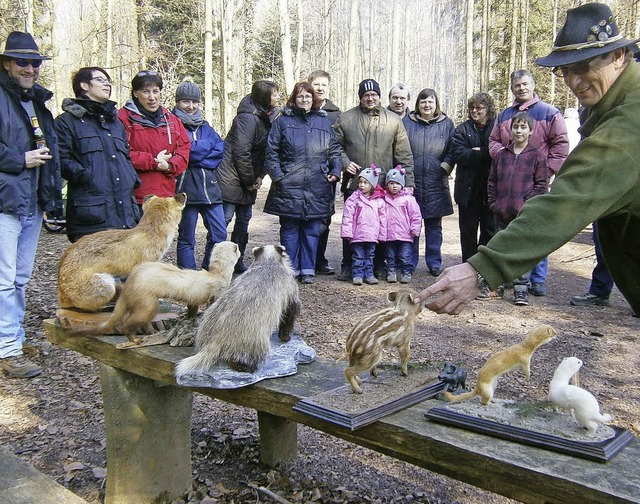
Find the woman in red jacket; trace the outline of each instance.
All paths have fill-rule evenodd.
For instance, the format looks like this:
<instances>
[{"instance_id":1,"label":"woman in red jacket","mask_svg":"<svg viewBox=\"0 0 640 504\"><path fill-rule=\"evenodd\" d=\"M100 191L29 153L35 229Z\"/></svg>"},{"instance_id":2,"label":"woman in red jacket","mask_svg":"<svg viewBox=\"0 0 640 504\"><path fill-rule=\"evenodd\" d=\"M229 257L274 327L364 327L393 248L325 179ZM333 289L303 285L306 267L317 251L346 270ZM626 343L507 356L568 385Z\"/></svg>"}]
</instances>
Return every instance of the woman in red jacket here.
<instances>
[{"instance_id":1,"label":"woman in red jacket","mask_svg":"<svg viewBox=\"0 0 640 504\"><path fill-rule=\"evenodd\" d=\"M141 181L141 185L134 192L137 202L141 205L145 196L151 194L163 197L174 196L176 186L176 177L185 171L188 165L191 142L181 121L160 104L161 93L163 86L163 80L156 71L142 70L132 80L132 96L118 112L119 119L124 124L129 142L131 161Z\"/></svg>"}]
</instances>

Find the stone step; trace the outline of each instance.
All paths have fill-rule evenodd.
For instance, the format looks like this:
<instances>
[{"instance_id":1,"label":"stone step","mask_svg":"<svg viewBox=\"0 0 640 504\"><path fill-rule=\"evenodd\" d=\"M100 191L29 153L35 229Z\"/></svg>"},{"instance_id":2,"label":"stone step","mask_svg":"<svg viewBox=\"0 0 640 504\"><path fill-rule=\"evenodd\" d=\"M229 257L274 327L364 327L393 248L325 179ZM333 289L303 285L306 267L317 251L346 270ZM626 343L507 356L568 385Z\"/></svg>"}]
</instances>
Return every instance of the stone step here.
<instances>
[{"instance_id":1,"label":"stone step","mask_svg":"<svg viewBox=\"0 0 640 504\"><path fill-rule=\"evenodd\" d=\"M0 504L41 504L45 503L68 504L86 504L88 503L64 487L51 478L20 459L12 453L4 448L0 447Z\"/></svg>"}]
</instances>

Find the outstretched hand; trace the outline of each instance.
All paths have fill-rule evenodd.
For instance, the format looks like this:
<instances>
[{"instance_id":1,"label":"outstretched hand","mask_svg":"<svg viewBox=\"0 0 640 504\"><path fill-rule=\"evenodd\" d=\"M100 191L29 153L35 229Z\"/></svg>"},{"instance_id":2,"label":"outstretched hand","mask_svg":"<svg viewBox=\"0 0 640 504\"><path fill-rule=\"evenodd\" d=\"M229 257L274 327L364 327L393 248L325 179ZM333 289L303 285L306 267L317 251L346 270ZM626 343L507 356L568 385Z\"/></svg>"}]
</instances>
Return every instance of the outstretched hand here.
<instances>
[{"instance_id":1,"label":"outstretched hand","mask_svg":"<svg viewBox=\"0 0 640 504\"><path fill-rule=\"evenodd\" d=\"M445 269L434 284L420 292L416 298L416 302L424 303L427 308L440 314L444 313L452 315L459 314L467 303L472 300L479 294L480 290L477 285L477 272L468 262Z\"/></svg>"}]
</instances>

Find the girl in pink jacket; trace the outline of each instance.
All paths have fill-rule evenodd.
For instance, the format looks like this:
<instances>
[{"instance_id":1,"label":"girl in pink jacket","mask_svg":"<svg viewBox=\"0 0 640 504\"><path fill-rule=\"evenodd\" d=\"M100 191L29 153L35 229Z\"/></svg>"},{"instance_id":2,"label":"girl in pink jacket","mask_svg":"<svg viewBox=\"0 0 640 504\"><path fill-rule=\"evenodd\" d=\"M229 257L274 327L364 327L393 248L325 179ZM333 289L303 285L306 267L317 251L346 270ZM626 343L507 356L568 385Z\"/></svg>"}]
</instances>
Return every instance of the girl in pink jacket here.
<instances>
[{"instance_id":1,"label":"girl in pink jacket","mask_svg":"<svg viewBox=\"0 0 640 504\"><path fill-rule=\"evenodd\" d=\"M386 208L383 189L377 185L380 171L373 163L370 168L365 168L359 173L358 188L346 201L344 206L341 229L341 237L349 240L352 251L352 273L354 285L362 285L363 282L372 285L379 283L373 272L373 260L377 243L386 241L387 230Z\"/></svg>"},{"instance_id":2,"label":"girl in pink jacket","mask_svg":"<svg viewBox=\"0 0 640 504\"><path fill-rule=\"evenodd\" d=\"M422 220L420 208L410 190L405 189L405 171L400 165L387 173L385 198L387 222L386 251L387 281L392 284L398 281L398 273L400 283L409 283L414 269L412 259L412 246L414 239L420 236Z\"/></svg>"}]
</instances>

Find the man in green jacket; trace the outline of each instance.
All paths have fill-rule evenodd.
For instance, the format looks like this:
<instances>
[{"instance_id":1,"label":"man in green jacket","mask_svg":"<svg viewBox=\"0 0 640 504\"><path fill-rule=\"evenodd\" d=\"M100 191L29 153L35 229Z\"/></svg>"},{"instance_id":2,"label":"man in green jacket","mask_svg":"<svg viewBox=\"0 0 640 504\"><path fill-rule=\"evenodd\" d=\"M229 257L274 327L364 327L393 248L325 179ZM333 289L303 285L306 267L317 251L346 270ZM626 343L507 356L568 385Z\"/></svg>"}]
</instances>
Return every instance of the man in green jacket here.
<instances>
[{"instance_id":1,"label":"man in green jacket","mask_svg":"<svg viewBox=\"0 0 640 504\"><path fill-rule=\"evenodd\" d=\"M359 171L374 164L381 169L379 184L384 187L384 178L387 171L401 164L406 171L406 187L415 187L413 172L413 158L406 131L401 119L397 114L382 107L380 103L380 86L374 79L365 79L359 85L358 92L360 103L342 114L334 126L337 139L344 149L343 158L343 172L342 189L345 201L357 189ZM351 251L348 243L343 243L342 271L337 279L351 282ZM377 251L374 267L378 275L384 268L384 255Z\"/></svg>"},{"instance_id":2,"label":"man in green jacket","mask_svg":"<svg viewBox=\"0 0 640 504\"><path fill-rule=\"evenodd\" d=\"M425 306L439 313L459 314L465 304L476 296L484 284L493 289L512 280L570 240L593 221L598 221L598 233L604 258L616 284L635 312L640 314L640 194L640 143L637 138L640 127L640 65L633 60L633 53L637 51L636 41L625 39L619 32L609 7L598 3L589 3L568 11L566 22L557 36L551 54L536 61L540 65L554 68L554 73L561 77L585 109L581 116L581 132L583 139L567 158L549 193L531 199L505 230L500 232L465 263L447 269L435 284L419 293L418 299L422 302L435 295Z\"/></svg>"}]
</instances>

